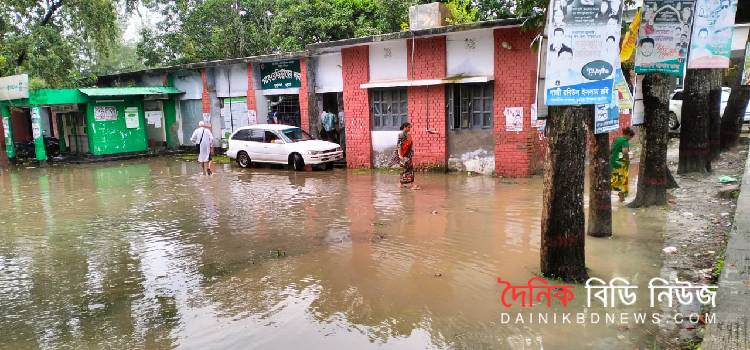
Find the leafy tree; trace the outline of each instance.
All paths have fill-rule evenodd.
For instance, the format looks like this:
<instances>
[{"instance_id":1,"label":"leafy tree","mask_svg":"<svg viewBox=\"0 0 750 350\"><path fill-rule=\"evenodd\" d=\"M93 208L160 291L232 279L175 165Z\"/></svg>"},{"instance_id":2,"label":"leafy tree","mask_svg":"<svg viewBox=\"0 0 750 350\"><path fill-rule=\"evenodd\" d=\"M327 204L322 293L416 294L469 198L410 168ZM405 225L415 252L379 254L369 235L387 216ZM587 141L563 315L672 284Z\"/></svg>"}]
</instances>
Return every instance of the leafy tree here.
<instances>
[{"instance_id":1,"label":"leafy tree","mask_svg":"<svg viewBox=\"0 0 750 350\"><path fill-rule=\"evenodd\" d=\"M119 37L117 22L116 0L80 0L74 1L52 0L48 1L22 0L7 0L0 3L0 75L27 73L42 86L71 86L87 80L85 73L97 56L107 55Z\"/></svg>"}]
</instances>

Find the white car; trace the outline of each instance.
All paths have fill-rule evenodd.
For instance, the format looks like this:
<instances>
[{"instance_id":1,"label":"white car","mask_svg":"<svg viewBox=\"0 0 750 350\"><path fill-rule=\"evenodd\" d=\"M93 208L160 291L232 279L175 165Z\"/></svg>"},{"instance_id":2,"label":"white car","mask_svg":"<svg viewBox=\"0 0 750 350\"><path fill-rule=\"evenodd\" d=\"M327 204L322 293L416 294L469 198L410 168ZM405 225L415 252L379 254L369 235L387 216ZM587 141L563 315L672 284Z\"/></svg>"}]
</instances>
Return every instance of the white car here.
<instances>
[{"instance_id":1,"label":"white car","mask_svg":"<svg viewBox=\"0 0 750 350\"><path fill-rule=\"evenodd\" d=\"M669 131L675 133L679 133L681 124L681 113L683 98L683 89L676 89L672 95L669 102ZM721 104L721 114L722 116L727 105L729 97L731 93L731 88L727 87L722 87ZM750 102L743 118L743 122L750 122Z\"/></svg>"},{"instance_id":2,"label":"white car","mask_svg":"<svg viewBox=\"0 0 750 350\"><path fill-rule=\"evenodd\" d=\"M238 165L243 168L249 167L252 162L280 164L287 164L297 171L301 170L307 165L325 165L327 169L332 169L334 162L343 159L343 152L340 144L314 139L298 127L279 124L259 124L240 128L233 133L228 142L227 154L231 159L235 159Z\"/></svg>"}]
</instances>

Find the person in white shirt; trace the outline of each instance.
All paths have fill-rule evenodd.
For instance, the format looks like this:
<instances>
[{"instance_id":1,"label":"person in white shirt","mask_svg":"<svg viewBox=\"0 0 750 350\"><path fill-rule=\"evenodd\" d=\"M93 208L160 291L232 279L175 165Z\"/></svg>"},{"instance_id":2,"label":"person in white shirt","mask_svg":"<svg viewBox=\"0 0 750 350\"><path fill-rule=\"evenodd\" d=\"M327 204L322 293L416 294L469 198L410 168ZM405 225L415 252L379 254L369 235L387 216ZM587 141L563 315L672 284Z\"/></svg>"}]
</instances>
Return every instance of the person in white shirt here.
<instances>
[{"instance_id":1,"label":"person in white shirt","mask_svg":"<svg viewBox=\"0 0 750 350\"><path fill-rule=\"evenodd\" d=\"M203 121L200 121L197 128L193 133L190 140L195 144L198 152L198 161L201 165L203 174L212 175L212 170L213 136L209 125Z\"/></svg>"}]
</instances>

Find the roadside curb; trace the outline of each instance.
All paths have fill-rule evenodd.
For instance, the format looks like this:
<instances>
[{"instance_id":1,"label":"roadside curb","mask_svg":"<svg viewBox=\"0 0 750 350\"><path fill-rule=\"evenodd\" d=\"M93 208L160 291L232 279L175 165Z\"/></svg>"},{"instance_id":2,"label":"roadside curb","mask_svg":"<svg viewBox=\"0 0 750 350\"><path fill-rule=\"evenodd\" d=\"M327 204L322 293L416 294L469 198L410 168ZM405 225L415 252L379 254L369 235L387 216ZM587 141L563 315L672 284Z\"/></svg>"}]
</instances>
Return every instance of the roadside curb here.
<instances>
[{"instance_id":1,"label":"roadside curb","mask_svg":"<svg viewBox=\"0 0 750 350\"><path fill-rule=\"evenodd\" d=\"M716 322L707 325L701 348L705 350L722 349L750 349L750 337L748 325L750 321L750 269L750 152L749 152L740 188L736 211L734 217L734 224L729 234L729 239L726 250L724 267L719 280L714 312L716 316Z\"/></svg>"}]
</instances>

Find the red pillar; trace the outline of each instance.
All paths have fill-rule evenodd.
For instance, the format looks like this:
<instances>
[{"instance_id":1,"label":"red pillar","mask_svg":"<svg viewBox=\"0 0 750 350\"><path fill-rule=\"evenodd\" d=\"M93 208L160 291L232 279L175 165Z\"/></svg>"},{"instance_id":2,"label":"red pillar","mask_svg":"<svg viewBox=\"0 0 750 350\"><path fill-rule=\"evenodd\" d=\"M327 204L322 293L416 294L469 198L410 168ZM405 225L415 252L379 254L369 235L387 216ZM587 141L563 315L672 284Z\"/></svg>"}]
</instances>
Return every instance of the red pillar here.
<instances>
[{"instance_id":1,"label":"red pillar","mask_svg":"<svg viewBox=\"0 0 750 350\"><path fill-rule=\"evenodd\" d=\"M518 28L494 29L494 55L495 59L494 74L494 107L495 157L495 170L499 175L515 177L521 177L531 175L537 162L542 156L539 152L538 146L541 141L537 129L531 127L530 110L536 96L537 80L537 56L530 48L530 43L537 34L531 31L522 31ZM506 107L523 107L523 132L506 131L504 111Z\"/></svg>"},{"instance_id":2,"label":"red pillar","mask_svg":"<svg viewBox=\"0 0 750 350\"><path fill-rule=\"evenodd\" d=\"M201 68L201 76L203 88L202 89L202 112L205 113L210 113L210 97L208 89L206 70L204 67L202 70Z\"/></svg>"},{"instance_id":3,"label":"red pillar","mask_svg":"<svg viewBox=\"0 0 750 350\"><path fill-rule=\"evenodd\" d=\"M307 75L306 62L306 58L302 57L300 61L301 85L299 91L300 118L301 122L301 128L309 133L310 131L308 97Z\"/></svg>"},{"instance_id":4,"label":"red pillar","mask_svg":"<svg viewBox=\"0 0 750 350\"><path fill-rule=\"evenodd\" d=\"M367 90L360 88L360 84L369 82L369 47L365 45L341 49L342 61L344 112L346 131L346 155L348 167L372 167L372 154L369 99Z\"/></svg>"},{"instance_id":5,"label":"red pillar","mask_svg":"<svg viewBox=\"0 0 750 350\"><path fill-rule=\"evenodd\" d=\"M430 167L434 166L447 168L447 134L445 90L445 86L441 85L408 87L408 117L412 125L412 136L414 140L414 164L418 167ZM412 40L407 40L407 75L409 80L436 79L444 79L447 73L446 52L446 36L439 36L430 38L416 39L413 45L414 54L412 56ZM414 58L413 64L410 57Z\"/></svg>"},{"instance_id":6,"label":"red pillar","mask_svg":"<svg viewBox=\"0 0 750 350\"><path fill-rule=\"evenodd\" d=\"M253 110L257 112L257 108L255 92L254 86L253 73L252 63L248 63L247 68L247 80L248 84L247 89L246 103L248 111Z\"/></svg>"}]
</instances>

